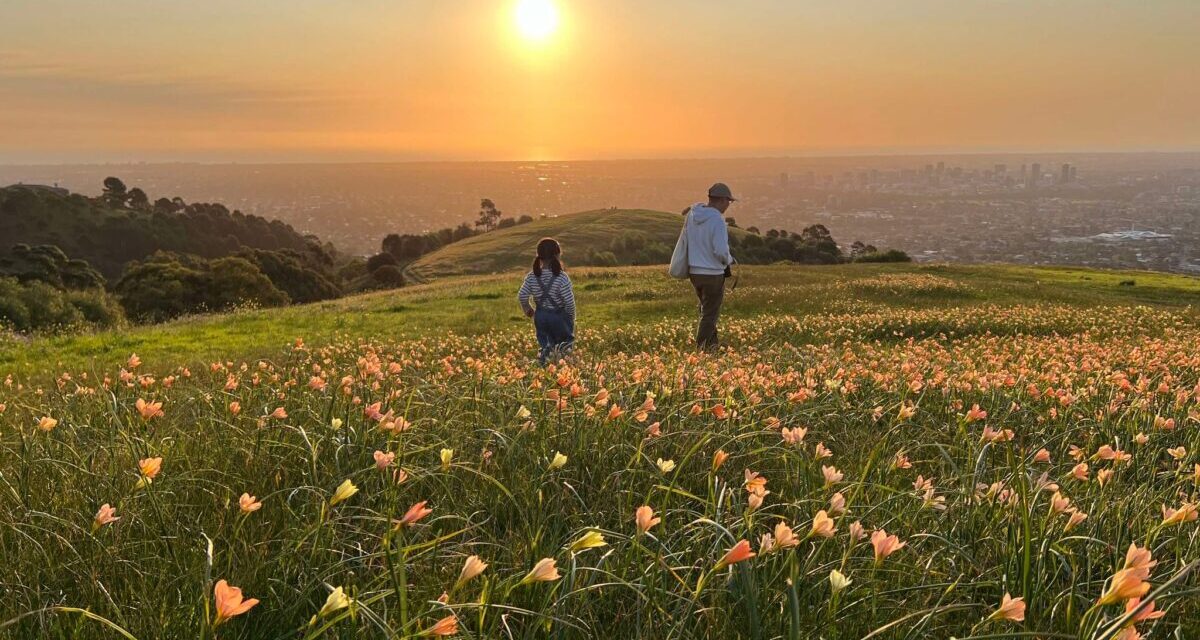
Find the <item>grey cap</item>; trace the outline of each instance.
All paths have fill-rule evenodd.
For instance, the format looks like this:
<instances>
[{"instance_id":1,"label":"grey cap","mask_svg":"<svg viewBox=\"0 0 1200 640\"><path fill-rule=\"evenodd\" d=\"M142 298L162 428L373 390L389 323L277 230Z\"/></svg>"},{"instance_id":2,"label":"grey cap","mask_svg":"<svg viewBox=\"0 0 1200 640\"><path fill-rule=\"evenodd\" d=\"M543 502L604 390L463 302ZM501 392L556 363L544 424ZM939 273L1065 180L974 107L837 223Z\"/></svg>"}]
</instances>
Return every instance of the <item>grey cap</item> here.
<instances>
[{"instance_id":1,"label":"grey cap","mask_svg":"<svg viewBox=\"0 0 1200 640\"><path fill-rule=\"evenodd\" d=\"M731 189L725 183L718 182L711 186L708 191L708 196L711 198L726 198L732 201L736 200L732 195Z\"/></svg>"}]
</instances>

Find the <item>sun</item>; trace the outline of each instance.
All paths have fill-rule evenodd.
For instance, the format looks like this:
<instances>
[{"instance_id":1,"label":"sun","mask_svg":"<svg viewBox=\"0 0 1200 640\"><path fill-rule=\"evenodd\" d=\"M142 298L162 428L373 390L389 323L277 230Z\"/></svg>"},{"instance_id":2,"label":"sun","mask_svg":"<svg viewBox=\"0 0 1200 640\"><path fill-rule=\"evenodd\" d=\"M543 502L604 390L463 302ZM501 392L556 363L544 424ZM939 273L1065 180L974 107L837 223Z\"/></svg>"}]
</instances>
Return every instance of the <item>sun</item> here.
<instances>
[{"instance_id":1,"label":"sun","mask_svg":"<svg viewBox=\"0 0 1200 640\"><path fill-rule=\"evenodd\" d=\"M515 18L517 29L524 38L538 41L546 39L557 30L559 19L558 11L551 0L518 0L515 11Z\"/></svg>"}]
</instances>

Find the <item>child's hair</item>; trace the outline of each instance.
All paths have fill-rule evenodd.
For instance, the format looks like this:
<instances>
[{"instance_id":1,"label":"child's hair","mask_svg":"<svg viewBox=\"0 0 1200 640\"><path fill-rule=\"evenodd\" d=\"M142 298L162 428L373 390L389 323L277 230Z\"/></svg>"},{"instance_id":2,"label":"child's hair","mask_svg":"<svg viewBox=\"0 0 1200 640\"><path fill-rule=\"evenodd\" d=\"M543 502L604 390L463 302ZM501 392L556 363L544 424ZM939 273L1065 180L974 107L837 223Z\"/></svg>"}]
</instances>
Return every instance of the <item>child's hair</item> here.
<instances>
[{"instance_id":1,"label":"child's hair","mask_svg":"<svg viewBox=\"0 0 1200 640\"><path fill-rule=\"evenodd\" d=\"M540 278L544 267L548 265L555 277L563 271L563 265L561 259L561 248L558 242L552 238L547 237L540 240L536 249L536 256L533 261L532 266L532 270L535 275Z\"/></svg>"}]
</instances>

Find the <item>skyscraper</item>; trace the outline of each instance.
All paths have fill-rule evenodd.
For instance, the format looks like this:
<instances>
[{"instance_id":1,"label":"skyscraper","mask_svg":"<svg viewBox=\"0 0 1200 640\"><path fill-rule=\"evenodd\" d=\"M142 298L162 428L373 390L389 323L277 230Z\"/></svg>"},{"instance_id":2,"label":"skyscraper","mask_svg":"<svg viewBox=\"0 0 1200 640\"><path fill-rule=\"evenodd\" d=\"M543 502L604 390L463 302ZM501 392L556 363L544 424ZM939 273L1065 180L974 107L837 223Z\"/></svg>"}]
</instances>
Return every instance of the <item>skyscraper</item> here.
<instances>
[{"instance_id":1,"label":"skyscraper","mask_svg":"<svg viewBox=\"0 0 1200 640\"><path fill-rule=\"evenodd\" d=\"M1041 177L1041 163L1032 163L1031 172L1027 184L1029 188L1037 187Z\"/></svg>"},{"instance_id":2,"label":"skyscraper","mask_svg":"<svg viewBox=\"0 0 1200 640\"><path fill-rule=\"evenodd\" d=\"M1065 184L1069 183L1070 179L1071 165L1068 163L1063 163L1061 166L1060 183Z\"/></svg>"}]
</instances>

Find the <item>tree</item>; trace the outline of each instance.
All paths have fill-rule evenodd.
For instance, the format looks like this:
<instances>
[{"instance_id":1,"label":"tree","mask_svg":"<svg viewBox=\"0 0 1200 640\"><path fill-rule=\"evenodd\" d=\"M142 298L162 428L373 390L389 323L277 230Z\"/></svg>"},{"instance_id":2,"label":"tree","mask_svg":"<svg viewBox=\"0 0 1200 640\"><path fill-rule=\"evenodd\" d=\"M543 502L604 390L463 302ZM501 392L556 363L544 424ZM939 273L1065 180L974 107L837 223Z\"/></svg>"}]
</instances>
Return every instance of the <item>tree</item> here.
<instances>
[{"instance_id":1,"label":"tree","mask_svg":"<svg viewBox=\"0 0 1200 640\"><path fill-rule=\"evenodd\" d=\"M479 216L474 226L483 227L485 231L491 231L498 223L502 215L502 211L498 210L492 200L485 198L481 200Z\"/></svg>"},{"instance_id":2,"label":"tree","mask_svg":"<svg viewBox=\"0 0 1200 640\"><path fill-rule=\"evenodd\" d=\"M112 206L123 207L128 197L126 185L119 179L115 177L106 177L103 182L103 187L102 198Z\"/></svg>"},{"instance_id":3,"label":"tree","mask_svg":"<svg viewBox=\"0 0 1200 640\"><path fill-rule=\"evenodd\" d=\"M533 221L533 217L527 214L523 214L517 219L516 224L520 225L521 224L525 224Z\"/></svg>"},{"instance_id":4,"label":"tree","mask_svg":"<svg viewBox=\"0 0 1200 640\"><path fill-rule=\"evenodd\" d=\"M147 195L142 189L135 187L128 192L127 202L131 208L139 210L146 210L150 209L150 203Z\"/></svg>"}]
</instances>

